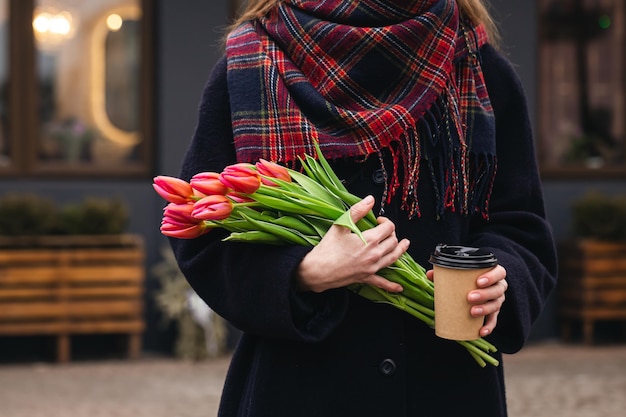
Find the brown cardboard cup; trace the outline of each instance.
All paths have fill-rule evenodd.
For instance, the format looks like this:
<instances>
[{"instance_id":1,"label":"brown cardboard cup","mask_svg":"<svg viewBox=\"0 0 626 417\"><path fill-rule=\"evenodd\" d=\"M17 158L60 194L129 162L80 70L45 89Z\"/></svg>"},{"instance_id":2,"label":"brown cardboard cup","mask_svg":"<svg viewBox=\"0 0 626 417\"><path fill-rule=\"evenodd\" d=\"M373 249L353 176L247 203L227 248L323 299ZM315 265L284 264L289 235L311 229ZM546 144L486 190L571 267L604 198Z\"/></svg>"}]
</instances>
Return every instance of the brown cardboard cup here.
<instances>
[{"instance_id":1,"label":"brown cardboard cup","mask_svg":"<svg viewBox=\"0 0 626 417\"><path fill-rule=\"evenodd\" d=\"M435 332L438 337L453 340L474 340L480 337L479 331L483 324L484 317L472 317L470 313L471 305L467 300L469 292L477 288L476 281L479 276L497 265L497 260L493 254L487 251L477 248L457 246L438 245L430 258L434 270L435 306Z\"/></svg>"}]
</instances>

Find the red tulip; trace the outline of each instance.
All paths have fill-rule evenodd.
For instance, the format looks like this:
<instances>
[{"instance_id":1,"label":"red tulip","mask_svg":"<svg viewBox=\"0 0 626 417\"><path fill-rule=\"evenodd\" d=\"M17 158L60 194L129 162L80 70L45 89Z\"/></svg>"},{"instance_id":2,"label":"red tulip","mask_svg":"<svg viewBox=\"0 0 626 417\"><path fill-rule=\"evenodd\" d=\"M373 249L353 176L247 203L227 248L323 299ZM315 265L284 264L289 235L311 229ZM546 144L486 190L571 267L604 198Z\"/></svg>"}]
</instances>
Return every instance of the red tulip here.
<instances>
[{"instance_id":1,"label":"red tulip","mask_svg":"<svg viewBox=\"0 0 626 417\"><path fill-rule=\"evenodd\" d=\"M192 177L190 182L191 186L194 190L199 192L205 195L227 195L228 189L219 179L220 174L213 172L203 172L197 174Z\"/></svg>"},{"instance_id":2,"label":"red tulip","mask_svg":"<svg viewBox=\"0 0 626 417\"><path fill-rule=\"evenodd\" d=\"M256 164L257 172L263 176L276 178L287 182L291 182L291 177L288 171L285 167L275 163L262 159L260 159ZM269 179L261 177L261 181L266 185L271 186L276 186L277 184Z\"/></svg>"},{"instance_id":3,"label":"red tulip","mask_svg":"<svg viewBox=\"0 0 626 417\"><path fill-rule=\"evenodd\" d=\"M234 191L246 194L252 194L260 187L261 181L259 176L254 167L254 165L245 163L239 163L226 167L220 175L220 180L225 186L234 190Z\"/></svg>"},{"instance_id":4,"label":"red tulip","mask_svg":"<svg viewBox=\"0 0 626 417\"><path fill-rule=\"evenodd\" d=\"M171 203L181 204L190 201L193 194L193 190L190 184L185 181L178 178L166 176L158 176L153 179L153 187L158 194L167 201Z\"/></svg>"},{"instance_id":5,"label":"red tulip","mask_svg":"<svg viewBox=\"0 0 626 417\"><path fill-rule=\"evenodd\" d=\"M178 204L170 203L164 210L164 214L160 229L161 233L165 235L178 238L191 239L203 235L211 229L205 225L203 221L192 216L193 204Z\"/></svg>"},{"instance_id":6,"label":"red tulip","mask_svg":"<svg viewBox=\"0 0 626 417\"><path fill-rule=\"evenodd\" d=\"M196 202L193 207L192 216L198 219L207 220L222 220L228 218L233 208L232 202L226 196L220 195L209 195Z\"/></svg>"},{"instance_id":7,"label":"red tulip","mask_svg":"<svg viewBox=\"0 0 626 417\"><path fill-rule=\"evenodd\" d=\"M166 236L182 239L193 239L203 235L210 231L210 227L207 227L203 222L182 229L167 224L163 224L160 229L161 233Z\"/></svg>"},{"instance_id":8,"label":"red tulip","mask_svg":"<svg viewBox=\"0 0 626 417\"><path fill-rule=\"evenodd\" d=\"M247 203L254 202L255 200L241 193L237 193L233 191L233 192L228 193L227 196L229 198L236 203Z\"/></svg>"},{"instance_id":9,"label":"red tulip","mask_svg":"<svg viewBox=\"0 0 626 417\"><path fill-rule=\"evenodd\" d=\"M193 224L200 222L200 219L195 218L191 215L194 207L194 203L186 203L182 204L170 203L164 209L164 221L166 218L175 223L184 224L188 225Z\"/></svg>"}]
</instances>

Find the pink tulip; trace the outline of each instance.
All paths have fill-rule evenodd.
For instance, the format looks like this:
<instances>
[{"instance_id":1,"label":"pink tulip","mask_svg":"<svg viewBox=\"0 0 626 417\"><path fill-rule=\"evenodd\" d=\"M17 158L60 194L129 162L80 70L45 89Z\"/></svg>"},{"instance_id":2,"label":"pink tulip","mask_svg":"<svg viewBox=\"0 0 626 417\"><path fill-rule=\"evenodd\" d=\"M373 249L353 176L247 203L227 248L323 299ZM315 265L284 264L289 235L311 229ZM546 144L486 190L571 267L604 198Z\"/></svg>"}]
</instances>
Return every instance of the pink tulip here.
<instances>
[{"instance_id":1,"label":"pink tulip","mask_svg":"<svg viewBox=\"0 0 626 417\"><path fill-rule=\"evenodd\" d=\"M164 209L164 220L167 218L170 222L179 224L184 225L189 225L199 223L201 219L194 218L192 215L194 204L192 203L186 203L182 204L170 203Z\"/></svg>"},{"instance_id":2,"label":"pink tulip","mask_svg":"<svg viewBox=\"0 0 626 417\"><path fill-rule=\"evenodd\" d=\"M179 238L191 239L203 235L211 229L205 225L203 221L192 216L193 204L189 203L185 204L180 204L170 203L164 210L164 214L160 229L161 233L167 236Z\"/></svg>"},{"instance_id":3,"label":"pink tulip","mask_svg":"<svg viewBox=\"0 0 626 417\"><path fill-rule=\"evenodd\" d=\"M153 187L155 190L162 198L171 203L181 204L190 201L193 194L193 191L190 184L185 181L178 178L166 176L158 176L153 179Z\"/></svg>"},{"instance_id":4,"label":"pink tulip","mask_svg":"<svg viewBox=\"0 0 626 417\"><path fill-rule=\"evenodd\" d=\"M257 172L263 176L276 178L287 182L291 182L291 177L287 169L284 167L275 163L262 159L260 159L256 164ZM261 181L266 185L271 186L276 186L277 184L269 179L261 177Z\"/></svg>"},{"instance_id":5,"label":"pink tulip","mask_svg":"<svg viewBox=\"0 0 626 417\"><path fill-rule=\"evenodd\" d=\"M248 197L245 194L237 193L233 191L233 192L228 193L227 196L229 198L236 203L245 203L254 202L255 200Z\"/></svg>"},{"instance_id":6,"label":"pink tulip","mask_svg":"<svg viewBox=\"0 0 626 417\"><path fill-rule=\"evenodd\" d=\"M198 219L207 220L222 220L228 218L231 213L233 208L233 204L226 196L220 195L209 195L196 202L192 212L192 216Z\"/></svg>"},{"instance_id":7,"label":"pink tulip","mask_svg":"<svg viewBox=\"0 0 626 417\"><path fill-rule=\"evenodd\" d=\"M203 235L209 232L210 228L203 223L198 223L198 224L181 229L167 224L163 224L160 229L161 233L166 236L182 239L193 239Z\"/></svg>"},{"instance_id":8,"label":"pink tulip","mask_svg":"<svg viewBox=\"0 0 626 417\"><path fill-rule=\"evenodd\" d=\"M226 167L220 175L220 180L225 186L234 190L234 191L246 194L252 194L260 187L261 183L260 178L254 167L254 165L245 163L239 163Z\"/></svg>"},{"instance_id":9,"label":"pink tulip","mask_svg":"<svg viewBox=\"0 0 626 417\"><path fill-rule=\"evenodd\" d=\"M206 196L207 195L226 195L228 189L219 179L220 174L213 172L203 172L197 174L192 177L190 182L191 186L194 190L199 192Z\"/></svg>"}]
</instances>

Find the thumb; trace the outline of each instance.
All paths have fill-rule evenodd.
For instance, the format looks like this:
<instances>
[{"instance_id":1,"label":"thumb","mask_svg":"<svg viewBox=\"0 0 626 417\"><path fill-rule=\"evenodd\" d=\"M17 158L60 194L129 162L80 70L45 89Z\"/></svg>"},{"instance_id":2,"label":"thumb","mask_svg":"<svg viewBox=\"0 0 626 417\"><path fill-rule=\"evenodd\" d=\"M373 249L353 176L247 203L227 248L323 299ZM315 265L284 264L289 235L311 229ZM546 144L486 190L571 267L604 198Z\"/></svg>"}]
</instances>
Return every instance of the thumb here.
<instances>
[{"instance_id":1,"label":"thumb","mask_svg":"<svg viewBox=\"0 0 626 417\"><path fill-rule=\"evenodd\" d=\"M363 199L355 204L350 208L350 214L353 222L357 222L366 216L369 211L373 208L375 200L374 200L373 196L369 195Z\"/></svg>"}]
</instances>

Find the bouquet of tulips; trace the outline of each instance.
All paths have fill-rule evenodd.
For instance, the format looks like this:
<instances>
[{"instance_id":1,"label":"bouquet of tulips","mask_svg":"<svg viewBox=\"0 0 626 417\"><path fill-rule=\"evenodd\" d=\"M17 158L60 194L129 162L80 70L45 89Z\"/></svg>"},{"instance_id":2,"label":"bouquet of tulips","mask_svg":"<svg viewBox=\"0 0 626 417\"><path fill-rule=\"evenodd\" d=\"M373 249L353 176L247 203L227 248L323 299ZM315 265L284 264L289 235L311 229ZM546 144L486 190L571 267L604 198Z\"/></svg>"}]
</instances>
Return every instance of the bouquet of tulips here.
<instances>
[{"instance_id":1,"label":"bouquet of tulips","mask_svg":"<svg viewBox=\"0 0 626 417\"><path fill-rule=\"evenodd\" d=\"M361 199L348 192L327 162L316 143L317 160L307 154L301 161L302 173L262 159L255 164L240 163L228 166L220 173L210 172L197 173L189 182L173 177L155 176L153 186L155 191L169 203L165 208L160 230L164 235L176 238L191 239L202 235L214 228L222 228L230 232L226 240L273 244L290 244L312 246L317 244L333 224L346 227L363 239L361 232L377 225L376 218L372 212L355 224L351 219L349 208ZM391 281L401 284L404 290L400 293L391 293L374 286L363 284L352 285L348 288L361 296L374 302L387 303L417 318L430 327L434 327L434 285L426 276L424 268L417 264L407 252L393 264L377 273ZM500 363L490 354L497 349L486 340L480 338L472 341L459 341L482 368L488 363L495 366Z\"/></svg>"}]
</instances>

